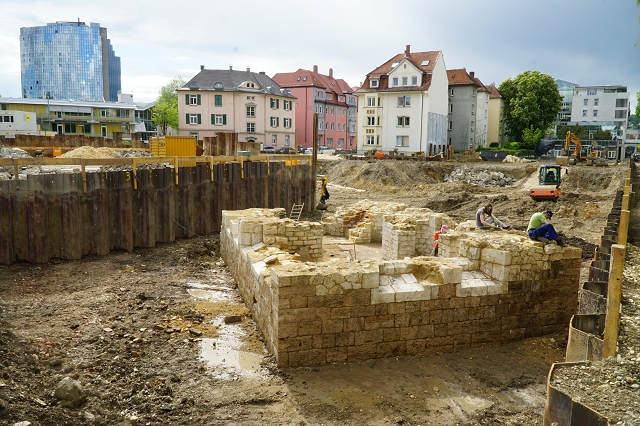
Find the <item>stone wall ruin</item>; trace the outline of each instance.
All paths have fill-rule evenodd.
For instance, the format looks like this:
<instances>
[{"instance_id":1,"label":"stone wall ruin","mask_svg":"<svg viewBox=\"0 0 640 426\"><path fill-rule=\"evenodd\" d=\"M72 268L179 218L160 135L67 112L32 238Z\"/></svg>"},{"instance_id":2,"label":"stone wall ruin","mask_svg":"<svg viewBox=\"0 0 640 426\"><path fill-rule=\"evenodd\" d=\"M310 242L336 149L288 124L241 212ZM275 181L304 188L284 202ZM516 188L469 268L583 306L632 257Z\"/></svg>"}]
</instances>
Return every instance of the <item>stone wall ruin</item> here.
<instances>
[{"instance_id":1,"label":"stone wall ruin","mask_svg":"<svg viewBox=\"0 0 640 426\"><path fill-rule=\"evenodd\" d=\"M352 261L341 258L323 258L318 236L327 231L321 224L279 219L277 214L283 209L256 209L223 212L221 235L222 256L236 278L241 294L263 334L269 351L275 356L279 367L299 367L394 356L424 354L497 343L564 330L576 310L581 256L581 249L537 242L516 231L493 233L489 242L485 232L454 231L440 237L441 257L424 256L422 252L432 236L431 230L448 217L423 209L408 209L393 205L389 212L377 212L381 217L381 257ZM357 208L353 211L363 211L360 224L367 220L367 209ZM344 223L343 217L330 219L332 224ZM394 232L409 237L393 239Z\"/></svg>"}]
</instances>

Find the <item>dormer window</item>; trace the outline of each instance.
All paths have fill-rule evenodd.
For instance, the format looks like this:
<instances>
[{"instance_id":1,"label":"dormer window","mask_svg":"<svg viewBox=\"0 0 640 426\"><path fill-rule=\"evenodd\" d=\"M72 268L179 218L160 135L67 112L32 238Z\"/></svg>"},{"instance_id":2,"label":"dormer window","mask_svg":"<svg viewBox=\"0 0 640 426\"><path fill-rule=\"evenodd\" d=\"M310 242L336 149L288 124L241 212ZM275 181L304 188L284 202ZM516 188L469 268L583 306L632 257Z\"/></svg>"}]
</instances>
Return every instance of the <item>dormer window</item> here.
<instances>
[{"instance_id":1,"label":"dormer window","mask_svg":"<svg viewBox=\"0 0 640 426\"><path fill-rule=\"evenodd\" d=\"M224 87L224 85L220 82L216 82L213 86L214 89L223 89Z\"/></svg>"},{"instance_id":2,"label":"dormer window","mask_svg":"<svg viewBox=\"0 0 640 426\"><path fill-rule=\"evenodd\" d=\"M393 62L391 66L392 69L398 66L399 64L399 62Z\"/></svg>"},{"instance_id":3,"label":"dormer window","mask_svg":"<svg viewBox=\"0 0 640 426\"><path fill-rule=\"evenodd\" d=\"M371 86L372 88L376 88L379 87L379 80L375 79L376 80L371 80Z\"/></svg>"},{"instance_id":4,"label":"dormer window","mask_svg":"<svg viewBox=\"0 0 640 426\"><path fill-rule=\"evenodd\" d=\"M423 62L422 60L421 66L428 66L430 62L429 60L424 60Z\"/></svg>"},{"instance_id":5,"label":"dormer window","mask_svg":"<svg viewBox=\"0 0 640 426\"><path fill-rule=\"evenodd\" d=\"M189 88L192 89L199 89L199 85L198 83L194 81L194 82L189 83Z\"/></svg>"}]
</instances>

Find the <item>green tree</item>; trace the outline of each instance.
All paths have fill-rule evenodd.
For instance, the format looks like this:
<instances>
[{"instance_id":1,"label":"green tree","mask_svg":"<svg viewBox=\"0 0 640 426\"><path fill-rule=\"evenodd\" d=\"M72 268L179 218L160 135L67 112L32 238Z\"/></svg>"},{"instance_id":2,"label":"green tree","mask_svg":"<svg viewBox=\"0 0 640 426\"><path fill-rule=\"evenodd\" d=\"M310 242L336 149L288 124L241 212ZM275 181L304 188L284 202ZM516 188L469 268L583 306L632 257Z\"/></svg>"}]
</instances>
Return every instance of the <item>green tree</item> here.
<instances>
[{"instance_id":1,"label":"green tree","mask_svg":"<svg viewBox=\"0 0 640 426\"><path fill-rule=\"evenodd\" d=\"M160 89L158 98L153 108L152 117L153 120L157 125L161 135L166 135L169 127L176 129L178 129L178 100L177 89L185 85L186 81L179 77L173 79L167 84Z\"/></svg>"},{"instance_id":2,"label":"green tree","mask_svg":"<svg viewBox=\"0 0 640 426\"><path fill-rule=\"evenodd\" d=\"M637 102L635 112L636 117L640 117L640 92L637 92L636 94L636 98Z\"/></svg>"},{"instance_id":3,"label":"green tree","mask_svg":"<svg viewBox=\"0 0 640 426\"><path fill-rule=\"evenodd\" d=\"M530 129L528 136L534 135L530 132L542 131L542 134L553 123L561 107L561 98L557 85L551 76L535 71L525 71L513 79L508 79L501 83L498 89L504 99L504 120L507 134L511 140L522 141L525 129Z\"/></svg>"},{"instance_id":4,"label":"green tree","mask_svg":"<svg viewBox=\"0 0 640 426\"><path fill-rule=\"evenodd\" d=\"M535 149L537 145L539 140L544 136L544 131L540 129L536 129L532 126L523 130L522 140L524 144L524 148L531 150Z\"/></svg>"}]
</instances>

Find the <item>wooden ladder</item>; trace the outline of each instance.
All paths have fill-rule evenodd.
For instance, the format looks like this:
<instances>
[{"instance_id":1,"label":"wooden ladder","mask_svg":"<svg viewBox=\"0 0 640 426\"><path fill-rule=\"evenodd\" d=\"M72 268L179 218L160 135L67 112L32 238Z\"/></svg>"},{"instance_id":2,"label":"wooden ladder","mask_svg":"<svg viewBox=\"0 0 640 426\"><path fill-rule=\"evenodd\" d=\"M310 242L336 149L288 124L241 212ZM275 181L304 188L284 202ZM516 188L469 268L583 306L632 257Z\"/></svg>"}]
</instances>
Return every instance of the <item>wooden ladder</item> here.
<instances>
[{"instance_id":1,"label":"wooden ladder","mask_svg":"<svg viewBox=\"0 0 640 426\"><path fill-rule=\"evenodd\" d=\"M298 221L300 220L300 217L302 213L304 205L304 203L302 204L293 204L290 214L289 218L297 222Z\"/></svg>"}]
</instances>

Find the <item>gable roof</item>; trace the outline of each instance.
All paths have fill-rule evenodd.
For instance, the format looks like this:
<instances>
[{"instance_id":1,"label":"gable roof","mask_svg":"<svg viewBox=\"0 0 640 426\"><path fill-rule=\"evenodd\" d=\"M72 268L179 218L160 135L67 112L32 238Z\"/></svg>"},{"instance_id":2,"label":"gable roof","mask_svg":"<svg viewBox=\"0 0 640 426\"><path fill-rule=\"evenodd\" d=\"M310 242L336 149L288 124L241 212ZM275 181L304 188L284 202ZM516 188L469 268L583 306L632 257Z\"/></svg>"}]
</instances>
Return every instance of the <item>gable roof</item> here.
<instances>
[{"instance_id":1,"label":"gable roof","mask_svg":"<svg viewBox=\"0 0 640 426\"><path fill-rule=\"evenodd\" d=\"M315 87L324 89L335 94L331 99L327 99L326 102L342 105L346 105L346 100L341 102L338 100L338 96L343 96L354 92L347 83L342 79L336 79L331 76L318 73L310 70L300 69L291 73L278 73L273 76L273 80L277 82L282 88Z\"/></svg>"},{"instance_id":2,"label":"gable roof","mask_svg":"<svg viewBox=\"0 0 640 426\"><path fill-rule=\"evenodd\" d=\"M429 51L425 52L404 53L396 55L366 75L366 77L361 87L356 90L357 93L368 92L391 91L425 91L429 89L432 79L432 73L438 60L442 55L442 51ZM402 86L390 87L388 76L404 60L408 61L419 70L422 74L421 80L418 86ZM379 80L378 87L371 87L370 80Z\"/></svg>"},{"instance_id":3,"label":"gable roof","mask_svg":"<svg viewBox=\"0 0 640 426\"><path fill-rule=\"evenodd\" d=\"M494 83L492 83L487 86L486 85L487 90L489 93L489 98L491 99L502 98L501 94L500 93Z\"/></svg>"},{"instance_id":4,"label":"gable roof","mask_svg":"<svg viewBox=\"0 0 640 426\"><path fill-rule=\"evenodd\" d=\"M235 92L239 91L251 93L263 93L292 98L296 98L285 89L278 85L275 81L265 74L247 71L225 70L208 70L203 68L200 72L179 89L179 91L194 90L209 90L225 92ZM249 81L257 85L256 89L247 89L238 87L243 83ZM219 88L214 87L218 82L223 86Z\"/></svg>"}]
</instances>

